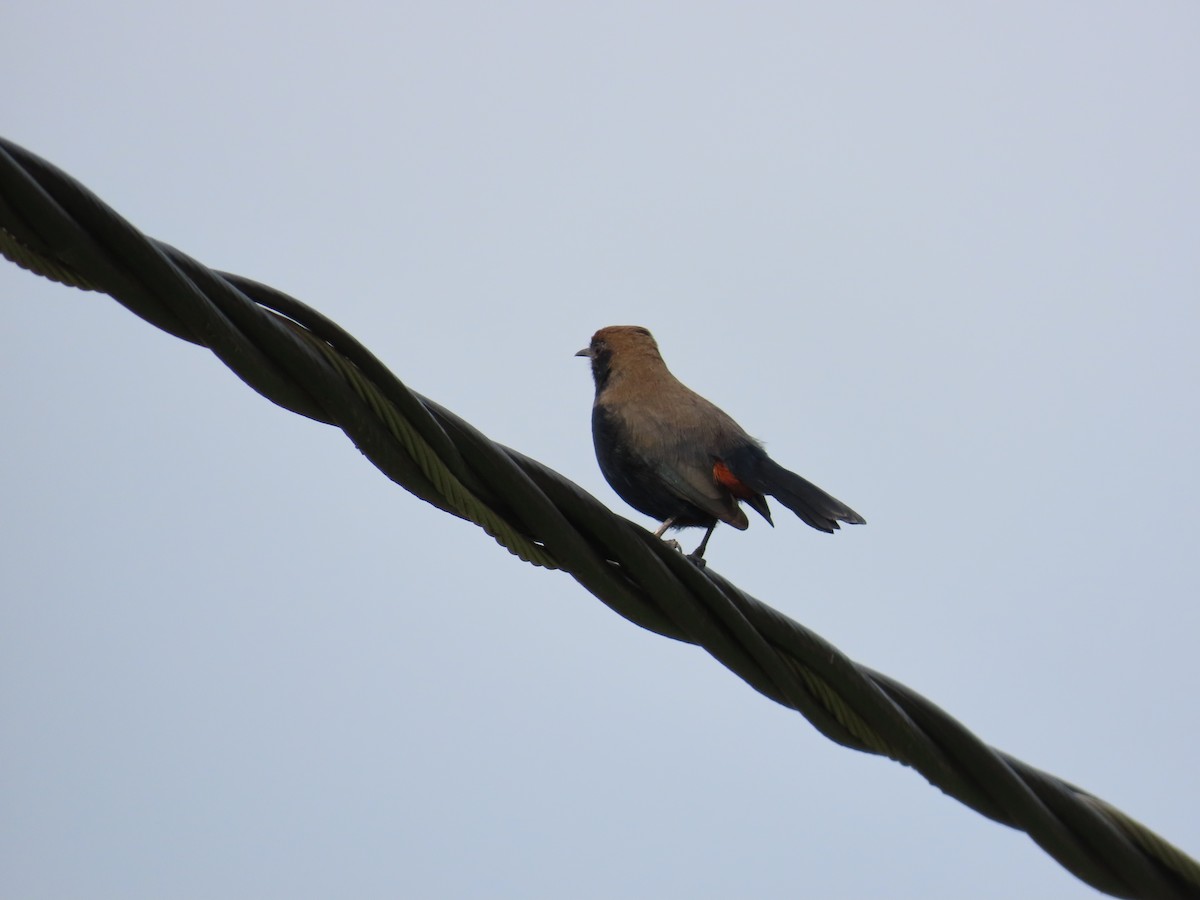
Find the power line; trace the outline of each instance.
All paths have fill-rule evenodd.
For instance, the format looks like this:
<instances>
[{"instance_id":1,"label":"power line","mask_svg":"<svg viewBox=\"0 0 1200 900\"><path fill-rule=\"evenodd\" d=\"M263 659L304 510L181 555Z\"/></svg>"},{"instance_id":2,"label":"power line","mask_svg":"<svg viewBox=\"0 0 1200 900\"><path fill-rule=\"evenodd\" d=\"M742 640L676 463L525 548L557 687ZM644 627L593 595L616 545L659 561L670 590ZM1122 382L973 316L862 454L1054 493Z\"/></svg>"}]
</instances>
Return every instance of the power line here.
<instances>
[{"instance_id":1,"label":"power line","mask_svg":"<svg viewBox=\"0 0 1200 900\"><path fill-rule=\"evenodd\" d=\"M665 637L696 644L764 695L801 713L828 738L852 749L883 755L914 768L937 787L989 818L1024 831L1065 868L1097 889L1118 897L1200 898L1200 864L1128 816L1088 793L988 746L929 700L888 677L857 664L808 629L745 593L709 569L699 568L636 525L614 514L568 479L512 449L496 444L449 411L411 391L359 342L317 311L268 286L208 268L168 245L143 235L75 180L19 146L0 138L0 252L19 266L66 285L107 293L150 323L184 340L206 346L251 387L279 406L341 428L367 457L393 481L446 512L474 522L517 556L538 566L563 569L618 614Z\"/></svg>"}]
</instances>

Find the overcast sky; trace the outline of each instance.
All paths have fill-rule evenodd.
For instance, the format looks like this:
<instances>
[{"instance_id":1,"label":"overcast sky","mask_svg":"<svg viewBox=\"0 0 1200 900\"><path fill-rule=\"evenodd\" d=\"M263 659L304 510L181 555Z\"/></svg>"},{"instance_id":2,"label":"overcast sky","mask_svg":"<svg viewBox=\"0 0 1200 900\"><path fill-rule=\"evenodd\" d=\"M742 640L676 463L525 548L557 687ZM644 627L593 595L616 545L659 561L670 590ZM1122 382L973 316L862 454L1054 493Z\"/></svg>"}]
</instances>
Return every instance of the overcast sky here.
<instances>
[{"instance_id":1,"label":"overcast sky","mask_svg":"<svg viewBox=\"0 0 1200 900\"><path fill-rule=\"evenodd\" d=\"M869 665L923 692L990 743L1098 794L1193 854L1200 853L1199 738L1200 359L1200 8L1194 2L492 3L50 3L10 5L0 30L6 72L0 131L79 178L137 226L205 262L288 290L350 329L406 382L650 527L604 484L591 451L589 371L573 354L604 324L650 326L675 374L732 414L775 455L863 513L870 524L828 538L777 509L777 528L719 529L707 554L713 568ZM0 895L15 898L1094 897L1023 835L981 818L895 763L839 748L695 649L636 629L564 576L520 564L475 527L440 513L384 479L340 433L263 402L207 352L157 331L108 298L55 285L0 264L5 343L0 380Z\"/></svg>"}]
</instances>

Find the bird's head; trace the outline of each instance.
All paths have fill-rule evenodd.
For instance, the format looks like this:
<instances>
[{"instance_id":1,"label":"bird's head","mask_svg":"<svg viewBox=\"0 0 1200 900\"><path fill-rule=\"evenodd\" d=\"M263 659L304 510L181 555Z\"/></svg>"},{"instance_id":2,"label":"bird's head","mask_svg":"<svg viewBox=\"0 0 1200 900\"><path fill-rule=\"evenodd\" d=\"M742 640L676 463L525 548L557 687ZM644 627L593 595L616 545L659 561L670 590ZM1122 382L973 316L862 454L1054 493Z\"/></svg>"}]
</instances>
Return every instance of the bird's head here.
<instances>
[{"instance_id":1,"label":"bird's head","mask_svg":"<svg viewBox=\"0 0 1200 900\"><path fill-rule=\"evenodd\" d=\"M620 375L629 369L644 366L665 368L657 343L649 330L641 326L622 326L601 327L593 336L587 347L579 351L574 355L590 359L597 392L603 390L613 375Z\"/></svg>"}]
</instances>

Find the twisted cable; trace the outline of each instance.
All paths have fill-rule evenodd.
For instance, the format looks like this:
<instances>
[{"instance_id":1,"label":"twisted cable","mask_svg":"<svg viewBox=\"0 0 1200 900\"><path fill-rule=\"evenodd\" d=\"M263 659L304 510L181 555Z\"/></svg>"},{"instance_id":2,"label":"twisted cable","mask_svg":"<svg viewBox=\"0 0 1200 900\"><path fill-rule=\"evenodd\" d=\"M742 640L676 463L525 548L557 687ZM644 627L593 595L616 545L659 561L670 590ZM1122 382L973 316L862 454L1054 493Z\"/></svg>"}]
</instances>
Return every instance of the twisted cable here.
<instances>
[{"instance_id":1,"label":"twisted cable","mask_svg":"<svg viewBox=\"0 0 1200 900\"><path fill-rule=\"evenodd\" d=\"M941 790L996 822L1020 829L1076 877L1113 897L1200 898L1200 864L1137 821L1087 792L988 746L945 712L906 686L853 661L811 631L742 591L710 569L698 567L643 529L614 514L578 486L534 460L491 441L456 415L409 389L349 333L296 299L246 278L209 269L169 245L146 237L71 177L21 147L0 138L0 253L22 268L69 286L106 293L148 322L184 340L207 347L256 392L288 410L339 427L388 478L434 506L475 523L519 558L542 567L563 569L619 615L660 635L699 646L762 694L803 714L824 736L851 749L882 755L915 769Z\"/></svg>"}]
</instances>

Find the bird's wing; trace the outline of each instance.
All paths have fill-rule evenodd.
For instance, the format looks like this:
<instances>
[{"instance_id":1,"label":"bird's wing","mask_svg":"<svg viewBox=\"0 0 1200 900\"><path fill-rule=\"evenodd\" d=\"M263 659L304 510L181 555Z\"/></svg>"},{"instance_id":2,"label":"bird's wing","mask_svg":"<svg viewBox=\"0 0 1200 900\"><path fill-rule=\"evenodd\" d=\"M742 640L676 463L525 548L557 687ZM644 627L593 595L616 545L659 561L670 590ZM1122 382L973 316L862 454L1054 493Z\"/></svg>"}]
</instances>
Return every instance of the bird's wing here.
<instances>
[{"instance_id":1,"label":"bird's wing","mask_svg":"<svg viewBox=\"0 0 1200 900\"><path fill-rule=\"evenodd\" d=\"M656 468L657 473L668 490L708 514L741 530L748 528L748 519L728 490L717 484L713 478L711 464L706 460L702 462L688 458L668 462L660 463Z\"/></svg>"}]
</instances>

